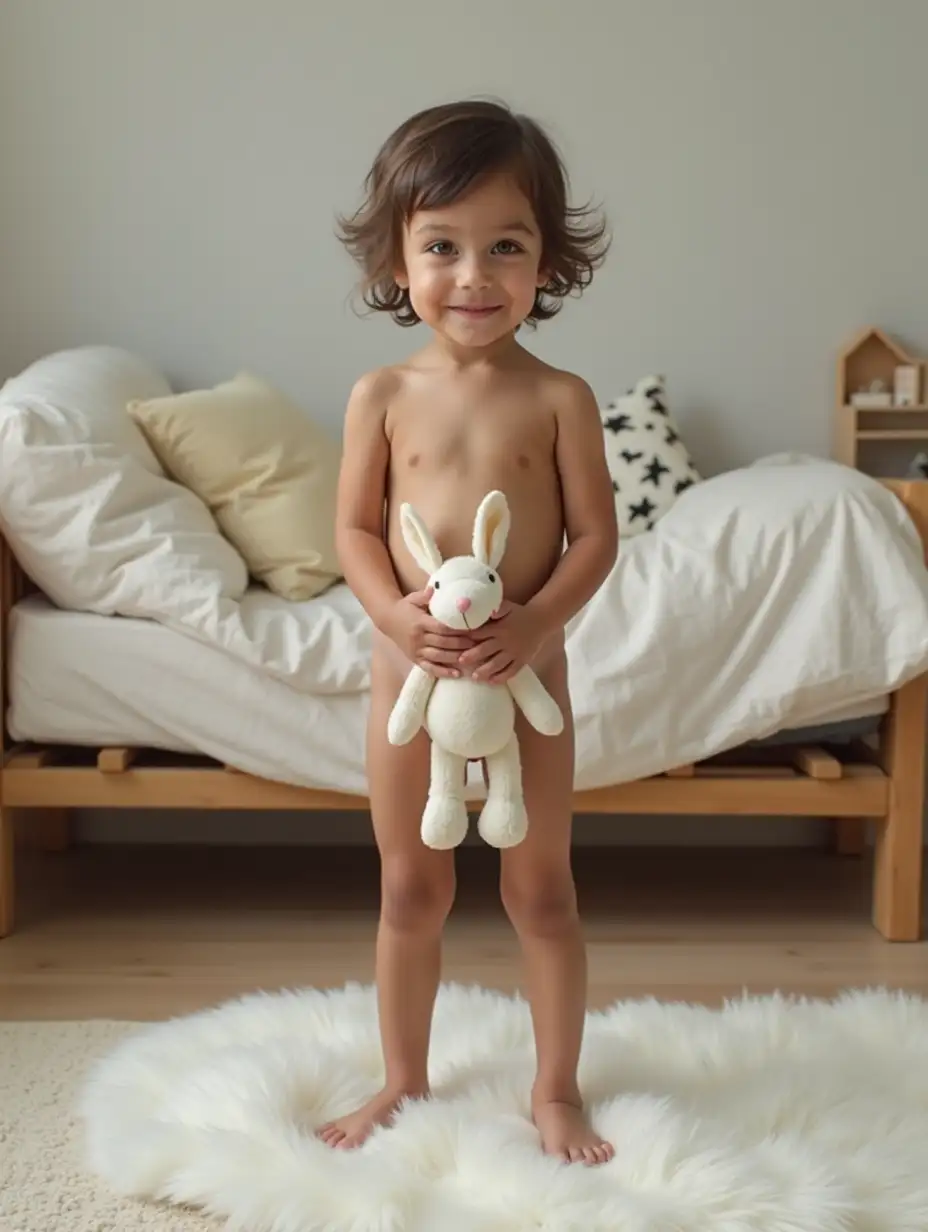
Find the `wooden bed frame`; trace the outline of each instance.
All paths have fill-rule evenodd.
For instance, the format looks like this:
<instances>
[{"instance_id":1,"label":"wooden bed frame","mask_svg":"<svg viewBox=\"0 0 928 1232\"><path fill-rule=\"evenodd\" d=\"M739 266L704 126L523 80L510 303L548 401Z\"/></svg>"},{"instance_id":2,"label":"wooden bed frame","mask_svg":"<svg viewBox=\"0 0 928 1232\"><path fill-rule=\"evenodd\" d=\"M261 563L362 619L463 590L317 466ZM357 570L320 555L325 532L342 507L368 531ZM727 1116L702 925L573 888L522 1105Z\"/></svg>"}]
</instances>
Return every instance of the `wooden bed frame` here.
<instances>
[{"instance_id":1,"label":"wooden bed frame","mask_svg":"<svg viewBox=\"0 0 928 1232\"><path fill-rule=\"evenodd\" d=\"M838 750L808 747L734 754L637 782L576 793L576 813L825 817L834 820L838 851L861 855L870 823L875 835L872 917L876 929L889 941L916 941L922 937L923 811L927 677L922 677L894 693L877 739ZM0 539L0 654L2 661L3 746L0 767L0 938L14 928L14 834L47 850L62 850L70 844L69 811L78 808L341 810L366 810L364 797L292 787L242 774L204 758L184 758L129 748L86 749L11 745L6 730L7 699L6 654L8 618L14 603L34 590L4 540ZM905 504L928 548L928 481L884 481Z\"/></svg>"}]
</instances>

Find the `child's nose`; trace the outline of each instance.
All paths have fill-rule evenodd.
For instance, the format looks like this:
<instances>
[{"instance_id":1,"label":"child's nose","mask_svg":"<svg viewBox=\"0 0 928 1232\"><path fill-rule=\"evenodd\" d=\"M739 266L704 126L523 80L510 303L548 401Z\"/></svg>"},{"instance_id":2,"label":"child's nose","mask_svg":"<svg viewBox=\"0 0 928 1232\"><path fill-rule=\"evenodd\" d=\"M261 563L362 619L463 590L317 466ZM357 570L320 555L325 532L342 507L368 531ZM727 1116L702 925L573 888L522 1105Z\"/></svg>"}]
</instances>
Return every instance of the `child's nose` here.
<instances>
[{"instance_id":1,"label":"child's nose","mask_svg":"<svg viewBox=\"0 0 928 1232\"><path fill-rule=\"evenodd\" d=\"M456 605L459 612L464 613L468 611L472 603L471 599L466 597L461 597L456 600Z\"/></svg>"}]
</instances>

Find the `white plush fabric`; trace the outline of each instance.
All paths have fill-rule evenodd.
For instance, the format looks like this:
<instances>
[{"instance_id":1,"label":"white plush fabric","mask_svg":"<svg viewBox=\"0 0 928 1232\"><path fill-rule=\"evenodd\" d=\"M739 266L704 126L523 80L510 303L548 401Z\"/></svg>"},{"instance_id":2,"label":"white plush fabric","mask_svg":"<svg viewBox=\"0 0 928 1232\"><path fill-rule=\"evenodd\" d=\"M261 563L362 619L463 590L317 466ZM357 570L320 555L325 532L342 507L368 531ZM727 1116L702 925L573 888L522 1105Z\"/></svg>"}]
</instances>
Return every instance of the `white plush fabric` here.
<instances>
[{"instance_id":1,"label":"white plush fabric","mask_svg":"<svg viewBox=\"0 0 928 1232\"><path fill-rule=\"evenodd\" d=\"M464 793L468 760L485 760L489 792L477 825L483 840L501 849L522 843L530 825L524 799L519 741L515 726L517 709L538 732L552 737L564 730L563 712L530 665L525 665L502 687L465 677L436 679L417 664L411 666L388 719L387 736L392 745L406 745L423 729L430 737L431 765L428 795L420 825L423 844L440 850L458 846L468 834L468 817ZM504 596L498 566L504 556L511 514L503 492L487 492L477 509L473 531L473 555L443 559L430 531L410 503L401 505L400 516L406 546L427 577L430 614L451 630L475 630L485 625L500 609Z\"/></svg>"},{"instance_id":2,"label":"white plush fabric","mask_svg":"<svg viewBox=\"0 0 928 1232\"><path fill-rule=\"evenodd\" d=\"M700 477L669 408L665 379L656 375L644 377L625 395L610 401L601 411L604 433L607 462L613 484L616 512L621 536L627 539L651 529L688 487L699 481Z\"/></svg>"},{"instance_id":3,"label":"white plush fabric","mask_svg":"<svg viewBox=\"0 0 928 1232\"><path fill-rule=\"evenodd\" d=\"M196 623L223 598L239 599L247 587L247 570L237 551L221 536L207 507L190 491L168 479L125 409L129 399L170 394L168 382L146 361L118 347L88 346L48 355L5 383L0 392L0 517L5 535L24 568L56 604L76 610Z\"/></svg>"},{"instance_id":4,"label":"white plush fabric","mask_svg":"<svg viewBox=\"0 0 928 1232\"><path fill-rule=\"evenodd\" d=\"M120 1194L199 1207L246 1232L612 1232L922 1232L928 1225L928 1003L916 997L873 991L849 992L832 1003L771 998L740 999L717 1011L693 1005L627 1001L589 1016L579 1077L596 1127L616 1145L614 1161L592 1170L545 1158L527 1114L534 1061L529 1013L525 1003L482 990L445 986L438 999L431 1066L434 1100L412 1104L357 1151L336 1153L313 1137L317 1127L373 1094L382 1078L374 992L351 986L331 993L312 991L253 996L186 1018L143 1028L117 1045L91 1070L81 1098L88 1166Z\"/></svg>"}]
</instances>

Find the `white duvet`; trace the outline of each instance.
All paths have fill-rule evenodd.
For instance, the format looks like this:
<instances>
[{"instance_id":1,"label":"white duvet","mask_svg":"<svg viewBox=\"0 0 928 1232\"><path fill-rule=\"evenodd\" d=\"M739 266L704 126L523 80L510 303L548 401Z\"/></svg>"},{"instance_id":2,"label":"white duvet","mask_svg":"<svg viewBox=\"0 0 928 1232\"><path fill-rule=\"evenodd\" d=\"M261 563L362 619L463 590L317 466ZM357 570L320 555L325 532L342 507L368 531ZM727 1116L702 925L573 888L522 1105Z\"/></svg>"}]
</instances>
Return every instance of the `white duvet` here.
<instances>
[{"instance_id":1,"label":"white duvet","mask_svg":"<svg viewBox=\"0 0 928 1232\"><path fill-rule=\"evenodd\" d=\"M787 729L866 705L928 668L928 581L919 538L901 503L879 483L858 472L822 460L784 455L709 480L687 491L653 531L623 544L617 566L595 598L567 631L572 691L587 788L634 779ZM306 696L364 694L369 684L370 626L352 593L342 584L319 599L295 605L252 589L241 602L221 598L191 621L188 607L179 621L166 611L162 620Z\"/></svg>"}]
</instances>

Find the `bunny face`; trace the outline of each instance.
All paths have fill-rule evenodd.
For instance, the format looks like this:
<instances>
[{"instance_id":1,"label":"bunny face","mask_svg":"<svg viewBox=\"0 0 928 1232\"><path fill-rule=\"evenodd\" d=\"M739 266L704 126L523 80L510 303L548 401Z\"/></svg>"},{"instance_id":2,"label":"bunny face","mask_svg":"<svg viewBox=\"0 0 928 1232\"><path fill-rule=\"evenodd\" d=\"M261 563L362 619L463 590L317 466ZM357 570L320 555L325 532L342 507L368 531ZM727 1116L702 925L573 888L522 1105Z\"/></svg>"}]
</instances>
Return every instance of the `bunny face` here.
<instances>
[{"instance_id":1,"label":"bunny face","mask_svg":"<svg viewBox=\"0 0 928 1232\"><path fill-rule=\"evenodd\" d=\"M457 557L448 560L430 578L429 585L434 589L428 608L435 618L451 628L461 630L480 628L499 608L504 594L498 572L471 557Z\"/></svg>"},{"instance_id":2,"label":"bunny face","mask_svg":"<svg viewBox=\"0 0 928 1232\"><path fill-rule=\"evenodd\" d=\"M475 629L486 623L502 603L503 587L497 570L505 549L510 520L508 505L502 492L494 491L485 496L478 509L473 530L473 557L458 556L444 562L431 535L411 505L405 504L400 509L400 519L405 541L412 555L429 576L428 585L433 591L429 607L434 617L451 628L460 630Z\"/></svg>"}]
</instances>

